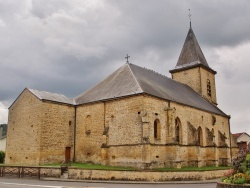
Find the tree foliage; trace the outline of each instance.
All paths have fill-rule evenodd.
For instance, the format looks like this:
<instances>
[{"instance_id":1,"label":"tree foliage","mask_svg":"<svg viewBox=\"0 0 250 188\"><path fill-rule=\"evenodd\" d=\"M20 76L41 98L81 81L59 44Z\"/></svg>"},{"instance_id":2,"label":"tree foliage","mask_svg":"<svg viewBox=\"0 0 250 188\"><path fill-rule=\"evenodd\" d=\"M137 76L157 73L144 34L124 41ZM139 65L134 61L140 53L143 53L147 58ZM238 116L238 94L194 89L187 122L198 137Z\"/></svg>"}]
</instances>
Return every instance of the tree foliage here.
<instances>
[{"instance_id":1,"label":"tree foliage","mask_svg":"<svg viewBox=\"0 0 250 188\"><path fill-rule=\"evenodd\" d=\"M0 151L0 163L4 163L5 156L5 152L4 151Z\"/></svg>"}]
</instances>

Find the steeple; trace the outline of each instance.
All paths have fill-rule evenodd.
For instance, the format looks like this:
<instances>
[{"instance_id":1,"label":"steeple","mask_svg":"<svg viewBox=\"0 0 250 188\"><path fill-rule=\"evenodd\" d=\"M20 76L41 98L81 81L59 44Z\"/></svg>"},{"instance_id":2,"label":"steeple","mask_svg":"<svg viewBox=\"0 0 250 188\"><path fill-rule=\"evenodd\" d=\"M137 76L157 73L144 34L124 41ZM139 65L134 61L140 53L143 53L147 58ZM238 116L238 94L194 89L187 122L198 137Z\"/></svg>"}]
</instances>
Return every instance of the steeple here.
<instances>
[{"instance_id":1,"label":"steeple","mask_svg":"<svg viewBox=\"0 0 250 188\"><path fill-rule=\"evenodd\" d=\"M190 27L187 35L182 49L175 68L169 71L172 75L172 79L188 85L192 88L198 93L211 102L217 104L216 98L215 77L216 71L210 68L198 42L191 26L191 17L190 19Z\"/></svg>"},{"instance_id":2,"label":"steeple","mask_svg":"<svg viewBox=\"0 0 250 188\"><path fill-rule=\"evenodd\" d=\"M191 21L190 23L190 27L184 43L183 47L176 65L174 69L169 72L174 72L179 70L177 69L181 69L196 66L202 66L208 68L206 69L211 69L210 71L214 72L209 66L203 53L200 47L195 35L191 26Z\"/></svg>"}]
</instances>

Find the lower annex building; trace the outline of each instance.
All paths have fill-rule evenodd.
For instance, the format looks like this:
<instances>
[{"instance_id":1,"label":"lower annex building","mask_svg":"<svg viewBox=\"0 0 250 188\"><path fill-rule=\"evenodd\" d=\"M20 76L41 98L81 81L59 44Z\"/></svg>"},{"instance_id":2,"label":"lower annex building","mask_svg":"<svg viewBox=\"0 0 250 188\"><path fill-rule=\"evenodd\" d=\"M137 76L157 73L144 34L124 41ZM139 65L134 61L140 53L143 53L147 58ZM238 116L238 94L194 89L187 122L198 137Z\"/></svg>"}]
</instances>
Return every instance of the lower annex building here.
<instances>
[{"instance_id":1,"label":"lower annex building","mask_svg":"<svg viewBox=\"0 0 250 188\"><path fill-rule=\"evenodd\" d=\"M228 165L236 151L237 146L230 133L230 117L217 107L215 79L216 71L210 68L206 60L190 25L188 33L178 60L176 67L170 71L172 79L134 64L126 63L121 67L95 86L73 99L69 99L65 95L25 88L9 108L9 116L5 164L29 164L36 165L40 164L59 163L72 161L79 162L89 162L112 165L131 166L142 168L195 166Z\"/></svg>"}]
</instances>

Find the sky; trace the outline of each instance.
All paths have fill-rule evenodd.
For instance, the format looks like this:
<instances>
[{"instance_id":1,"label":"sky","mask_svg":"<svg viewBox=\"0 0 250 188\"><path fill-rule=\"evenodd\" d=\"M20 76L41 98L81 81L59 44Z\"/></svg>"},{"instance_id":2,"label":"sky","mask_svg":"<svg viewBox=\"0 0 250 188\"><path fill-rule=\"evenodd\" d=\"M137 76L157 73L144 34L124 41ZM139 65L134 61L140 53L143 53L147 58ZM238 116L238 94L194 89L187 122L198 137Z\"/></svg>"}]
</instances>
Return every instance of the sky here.
<instances>
[{"instance_id":1,"label":"sky","mask_svg":"<svg viewBox=\"0 0 250 188\"><path fill-rule=\"evenodd\" d=\"M189 28L189 8L191 12L192 28L209 65L213 70L217 71L216 78L217 97L218 107L231 117L231 132L246 132L250 134L250 72L250 0L156 0L51 0L47 1L41 0L0 0L0 123L8 123L8 108L25 88L29 88L63 94L72 99L99 82L114 71L126 63L125 56L129 54L129 62L155 71L170 77L169 71L175 67Z\"/></svg>"}]
</instances>

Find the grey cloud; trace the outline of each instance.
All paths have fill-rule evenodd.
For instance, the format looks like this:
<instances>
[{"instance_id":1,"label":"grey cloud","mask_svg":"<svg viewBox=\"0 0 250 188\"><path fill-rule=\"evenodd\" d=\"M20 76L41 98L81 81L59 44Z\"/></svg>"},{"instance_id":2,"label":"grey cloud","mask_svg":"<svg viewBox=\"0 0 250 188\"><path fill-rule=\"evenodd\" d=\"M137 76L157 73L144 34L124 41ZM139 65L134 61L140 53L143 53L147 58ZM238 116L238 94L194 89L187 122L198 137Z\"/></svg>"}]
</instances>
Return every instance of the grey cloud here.
<instances>
[{"instance_id":1,"label":"grey cloud","mask_svg":"<svg viewBox=\"0 0 250 188\"><path fill-rule=\"evenodd\" d=\"M124 58L127 52L131 57L129 62L155 70L160 73L169 76L168 70L174 67L176 63L189 27L188 9L191 9L193 29L210 66L218 71L219 78L218 87L218 101L224 111L236 113L228 102L236 93L230 89L240 83L250 79L246 70L240 66L249 67L243 60L228 62L220 59L221 55L215 52L222 47L233 47L249 42L250 38L250 5L248 0L235 1L217 0L207 2L198 0L185 1L167 0L135 0L131 1L117 0L76 0L72 1L64 0L53 0L49 1L37 0L28 0L20 1L10 0L0 2L0 75L5 79L0 81L0 102L4 102L6 106L10 105L25 87L60 93L73 98L92 86L126 62ZM240 99L241 108L246 108L244 103ZM238 88L242 91L247 85L242 85ZM236 68L229 63L233 64L237 61ZM238 123L232 118L234 124ZM247 97L243 94L241 98Z\"/></svg>"}]
</instances>

